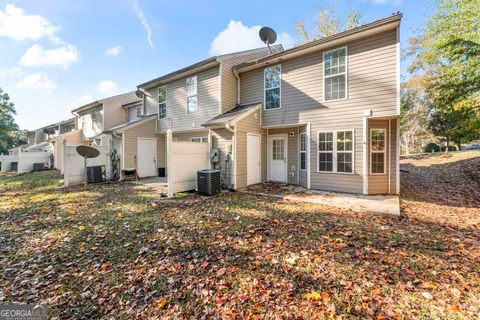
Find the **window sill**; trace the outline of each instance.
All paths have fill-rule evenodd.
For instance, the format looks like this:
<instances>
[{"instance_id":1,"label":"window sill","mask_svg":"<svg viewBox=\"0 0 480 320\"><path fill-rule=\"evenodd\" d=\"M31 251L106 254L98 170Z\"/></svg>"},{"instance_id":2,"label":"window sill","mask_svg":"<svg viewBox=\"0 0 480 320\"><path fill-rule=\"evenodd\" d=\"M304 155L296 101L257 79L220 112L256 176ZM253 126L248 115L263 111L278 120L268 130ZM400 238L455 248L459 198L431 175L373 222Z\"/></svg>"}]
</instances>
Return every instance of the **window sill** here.
<instances>
[{"instance_id":1,"label":"window sill","mask_svg":"<svg viewBox=\"0 0 480 320\"><path fill-rule=\"evenodd\" d=\"M341 101L348 100L348 97L344 97L346 98L338 99L328 100L324 100L321 102L326 103Z\"/></svg>"},{"instance_id":2,"label":"window sill","mask_svg":"<svg viewBox=\"0 0 480 320\"><path fill-rule=\"evenodd\" d=\"M281 106L277 108L272 108L268 109L264 108L264 111L268 112L269 111L279 110L283 108Z\"/></svg>"}]
</instances>

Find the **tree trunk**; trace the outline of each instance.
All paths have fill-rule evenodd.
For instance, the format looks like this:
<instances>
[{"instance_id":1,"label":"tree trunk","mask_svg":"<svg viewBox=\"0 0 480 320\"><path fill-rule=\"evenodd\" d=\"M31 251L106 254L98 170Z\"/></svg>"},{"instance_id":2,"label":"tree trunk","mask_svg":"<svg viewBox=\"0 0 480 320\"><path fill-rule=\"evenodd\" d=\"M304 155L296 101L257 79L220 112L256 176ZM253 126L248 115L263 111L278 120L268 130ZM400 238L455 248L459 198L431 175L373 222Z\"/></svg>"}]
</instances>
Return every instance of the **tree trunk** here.
<instances>
[{"instance_id":1,"label":"tree trunk","mask_svg":"<svg viewBox=\"0 0 480 320\"><path fill-rule=\"evenodd\" d=\"M449 145L449 139L447 136L446 140L446 144L445 153L447 154L448 153Z\"/></svg>"},{"instance_id":2,"label":"tree trunk","mask_svg":"<svg viewBox=\"0 0 480 320\"><path fill-rule=\"evenodd\" d=\"M458 151L461 151L461 143L459 142L457 142L457 147Z\"/></svg>"}]
</instances>

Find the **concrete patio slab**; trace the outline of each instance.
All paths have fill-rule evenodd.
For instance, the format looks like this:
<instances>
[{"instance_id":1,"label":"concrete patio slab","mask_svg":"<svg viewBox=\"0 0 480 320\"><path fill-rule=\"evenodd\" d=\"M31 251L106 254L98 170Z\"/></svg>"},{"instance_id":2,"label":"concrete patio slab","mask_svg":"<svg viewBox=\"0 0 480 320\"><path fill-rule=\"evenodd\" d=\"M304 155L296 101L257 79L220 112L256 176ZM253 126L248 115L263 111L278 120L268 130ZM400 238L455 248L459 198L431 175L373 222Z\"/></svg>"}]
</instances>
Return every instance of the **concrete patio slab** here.
<instances>
[{"instance_id":1,"label":"concrete patio slab","mask_svg":"<svg viewBox=\"0 0 480 320\"><path fill-rule=\"evenodd\" d=\"M369 212L382 214L386 214L394 216L400 216L400 202L398 196L370 196L323 191L309 190L301 187L283 186L282 191L277 194L270 193L263 193L261 189L255 190L246 190L241 192L266 196L273 196L277 198L290 201L311 203L329 206L345 208L361 212Z\"/></svg>"},{"instance_id":2,"label":"concrete patio slab","mask_svg":"<svg viewBox=\"0 0 480 320\"><path fill-rule=\"evenodd\" d=\"M143 178L138 180L133 182L137 184L145 185L154 189L161 192L166 192L168 186L167 179L166 177L152 177L148 178Z\"/></svg>"}]
</instances>

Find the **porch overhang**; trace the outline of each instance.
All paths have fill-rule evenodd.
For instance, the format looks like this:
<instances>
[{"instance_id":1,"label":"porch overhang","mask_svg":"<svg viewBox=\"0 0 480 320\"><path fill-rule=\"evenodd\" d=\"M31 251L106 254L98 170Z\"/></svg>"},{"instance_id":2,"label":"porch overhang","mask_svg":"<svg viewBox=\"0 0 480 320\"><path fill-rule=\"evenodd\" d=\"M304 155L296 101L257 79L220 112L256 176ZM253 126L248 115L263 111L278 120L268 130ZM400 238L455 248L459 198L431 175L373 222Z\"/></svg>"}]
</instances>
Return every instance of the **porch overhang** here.
<instances>
[{"instance_id":1,"label":"porch overhang","mask_svg":"<svg viewBox=\"0 0 480 320\"><path fill-rule=\"evenodd\" d=\"M231 126L235 126L236 123L241 120L253 113L257 111L262 107L262 103L253 103L249 104L239 105L226 112L211 119L203 124L202 125L203 127L211 129L219 128L223 128L227 125Z\"/></svg>"}]
</instances>

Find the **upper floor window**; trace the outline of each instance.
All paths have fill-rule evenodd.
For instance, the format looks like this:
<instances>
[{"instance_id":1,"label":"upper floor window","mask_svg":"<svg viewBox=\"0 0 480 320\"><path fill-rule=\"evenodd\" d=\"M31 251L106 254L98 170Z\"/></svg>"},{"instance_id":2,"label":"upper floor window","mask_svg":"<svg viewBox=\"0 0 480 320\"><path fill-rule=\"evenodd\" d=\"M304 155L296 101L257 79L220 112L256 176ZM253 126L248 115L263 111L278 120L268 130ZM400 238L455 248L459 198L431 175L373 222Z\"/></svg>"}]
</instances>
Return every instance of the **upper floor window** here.
<instances>
[{"instance_id":1,"label":"upper floor window","mask_svg":"<svg viewBox=\"0 0 480 320\"><path fill-rule=\"evenodd\" d=\"M327 101L346 99L347 82L346 84L347 70L347 48L341 48L333 51L325 52L323 56L324 62L324 100Z\"/></svg>"},{"instance_id":2,"label":"upper floor window","mask_svg":"<svg viewBox=\"0 0 480 320\"><path fill-rule=\"evenodd\" d=\"M166 87L164 86L158 88L158 104L159 102L158 109L158 118L161 119L162 119L166 117Z\"/></svg>"},{"instance_id":3,"label":"upper floor window","mask_svg":"<svg viewBox=\"0 0 480 320\"><path fill-rule=\"evenodd\" d=\"M142 107L140 106L139 105L136 109L136 117L139 118L142 116Z\"/></svg>"},{"instance_id":4,"label":"upper floor window","mask_svg":"<svg viewBox=\"0 0 480 320\"><path fill-rule=\"evenodd\" d=\"M264 76L265 98L265 110L280 108L281 88L280 89L281 83L281 65L278 65L270 67L264 69Z\"/></svg>"},{"instance_id":5,"label":"upper floor window","mask_svg":"<svg viewBox=\"0 0 480 320\"><path fill-rule=\"evenodd\" d=\"M197 111L197 102L198 104L197 97L197 75L187 78L186 82L187 92L187 113L189 114L198 112Z\"/></svg>"},{"instance_id":6,"label":"upper floor window","mask_svg":"<svg viewBox=\"0 0 480 320\"><path fill-rule=\"evenodd\" d=\"M318 172L325 172L353 173L353 134L354 134L353 130L348 130L344 131L318 132Z\"/></svg>"}]
</instances>

